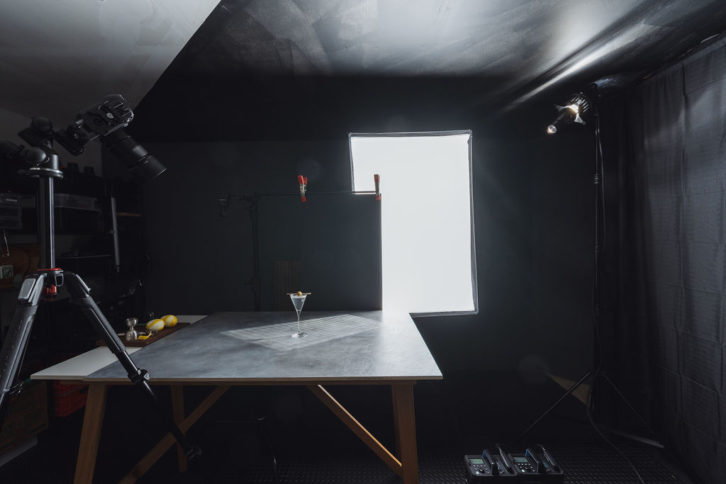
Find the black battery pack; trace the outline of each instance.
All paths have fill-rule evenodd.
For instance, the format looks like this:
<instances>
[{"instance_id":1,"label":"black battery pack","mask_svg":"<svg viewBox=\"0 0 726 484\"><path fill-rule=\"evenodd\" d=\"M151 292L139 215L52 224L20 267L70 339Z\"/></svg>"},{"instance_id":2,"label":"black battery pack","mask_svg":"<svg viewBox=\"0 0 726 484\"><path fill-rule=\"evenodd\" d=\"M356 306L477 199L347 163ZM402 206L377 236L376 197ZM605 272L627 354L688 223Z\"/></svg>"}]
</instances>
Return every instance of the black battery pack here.
<instances>
[{"instance_id":1,"label":"black battery pack","mask_svg":"<svg viewBox=\"0 0 726 484\"><path fill-rule=\"evenodd\" d=\"M542 445L527 448L522 452L507 452L502 446L497 444L494 450L484 449L480 455L468 455L464 456L468 484L484 482L489 483L509 483L526 484L549 483L555 484L564 482L564 471L549 451Z\"/></svg>"}]
</instances>

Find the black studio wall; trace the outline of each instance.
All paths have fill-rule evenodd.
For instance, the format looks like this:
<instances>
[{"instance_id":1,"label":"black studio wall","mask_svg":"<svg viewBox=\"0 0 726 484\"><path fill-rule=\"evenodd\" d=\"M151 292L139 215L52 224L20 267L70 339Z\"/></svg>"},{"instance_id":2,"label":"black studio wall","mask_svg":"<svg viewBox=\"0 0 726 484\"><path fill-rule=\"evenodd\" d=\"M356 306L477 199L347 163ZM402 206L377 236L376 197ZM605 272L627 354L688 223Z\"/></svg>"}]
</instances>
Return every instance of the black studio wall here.
<instances>
[{"instance_id":1,"label":"black studio wall","mask_svg":"<svg viewBox=\"0 0 726 484\"><path fill-rule=\"evenodd\" d=\"M610 365L634 402L666 445L676 450L694 474L705 483L722 483L726 477L726 354L724 312L724 266L726 151L724 140L726 124L726 41L720 40L660 72L626 94L612 100L606 110L608 139L606 159L621 188L620 203L611 207L612 220L616 221L616 239L610 242L618 257L611 260L617 288L616 305L609 336Z\"/></svg>"},{"instance_id":2,"label":"black studio wall","mask_svg":"<svg viewBox=\"0 0 726 484\"><path fill-rule=\"evenodd\" d=\"M168 172L144 187L146 244L150 262L145 284L149 309L158 314L166 312L204 314L221 311L288 310L292 308L284 293L301 289L315 292L306 305L308 310L372 310L380 308L380 205L370 196L355 196L350 193L334 193L326 179L337 172L322 165L338 165L324 161L336 152L336 144L280 142L267 142L150 144L149 148L167 161ZM275 291L276 261L296 262L295 270L285 265L287 287ZM297 173L304 173L315 189L304 204L299 200ZM255 264L259 267L258 281L253 280Z\"/></svg>"}]
</instances>

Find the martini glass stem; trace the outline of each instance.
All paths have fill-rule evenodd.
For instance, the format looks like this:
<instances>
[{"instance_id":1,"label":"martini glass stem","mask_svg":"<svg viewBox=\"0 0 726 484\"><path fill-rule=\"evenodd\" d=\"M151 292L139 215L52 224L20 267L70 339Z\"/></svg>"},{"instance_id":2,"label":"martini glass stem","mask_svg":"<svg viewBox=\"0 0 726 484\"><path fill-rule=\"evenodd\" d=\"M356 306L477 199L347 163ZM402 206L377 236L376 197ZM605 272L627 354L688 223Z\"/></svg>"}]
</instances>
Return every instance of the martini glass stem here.
<instances>
[{"instance_id":1,"label":"martini glass stem","mask_svg":"<svg viewBox=\"0 0 726 484\"><path fill-rule=\"evenodd\" d=\"M301 333L300 326L300 311L298 311L296 310L297 317L297 321L298 333L299 335Z\"/></svg>"}]
</instances>

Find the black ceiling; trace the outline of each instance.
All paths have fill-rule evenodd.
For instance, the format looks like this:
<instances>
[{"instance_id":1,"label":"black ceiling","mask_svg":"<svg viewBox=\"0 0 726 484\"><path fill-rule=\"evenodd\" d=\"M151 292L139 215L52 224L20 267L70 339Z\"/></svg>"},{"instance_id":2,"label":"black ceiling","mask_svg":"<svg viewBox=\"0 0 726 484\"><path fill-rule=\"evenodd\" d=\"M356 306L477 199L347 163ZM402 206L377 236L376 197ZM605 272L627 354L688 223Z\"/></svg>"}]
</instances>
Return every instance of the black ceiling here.
<instances>
[{"instance_id":1,"label":"black ceiling","mask_svg":"<svg viewBox=\"0 0 726 484\"><path fill-rule=\"evenodd\" d=\"M538 0L222 0L138 107L133 132L143 140L213 140L295 138L343 138L351 131L397 131L471 128L471 124L490 114L528 101L544 99L543 93L591 82L604 76L623 73L634 80L698 46L706 38L726 30L726 1Z\"/></svg>"}]
</instances>

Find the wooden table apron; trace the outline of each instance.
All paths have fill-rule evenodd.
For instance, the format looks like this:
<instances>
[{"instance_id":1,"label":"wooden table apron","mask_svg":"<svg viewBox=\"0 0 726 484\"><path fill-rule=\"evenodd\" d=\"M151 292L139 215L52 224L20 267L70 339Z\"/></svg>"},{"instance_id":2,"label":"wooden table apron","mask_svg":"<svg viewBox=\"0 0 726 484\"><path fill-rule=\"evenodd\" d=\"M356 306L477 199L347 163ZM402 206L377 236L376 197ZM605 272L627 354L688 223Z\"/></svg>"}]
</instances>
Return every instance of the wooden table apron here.
<instances>
[{"instance_id":1,"label":"wooden table apron","mask_svg":"<svg viewBox=\"0 0 726 484\"><path fill-rule=\"evenodd\" d=\"M418 484L418 469L413 388L415 380L386 381L356 381L327 381L323 383L310 382L304 385L325 405L365 444L393 471L402 478L404 484ZM378 441L360 422L337 401L325 386L336 386L340 385L382 385L391 386L395 435L395 454ZM103 422L108 386L130 386L128 382L90 382L74 479L75 484L92 483ZM173 418L184 434L231 386L267 385L291 385L300 386L301 382L279 382L251 383L231 382L216 386L202 402L187 415L184 410L183 388L188 383L158 383L170 386ZM126 484L136 482L176 443L171 433L167 433L119 482ZM185 455L180 445L176 444L179 470L184 473L188 467Z\"/></svg>"}]
</instances>

